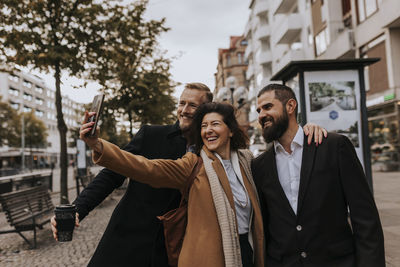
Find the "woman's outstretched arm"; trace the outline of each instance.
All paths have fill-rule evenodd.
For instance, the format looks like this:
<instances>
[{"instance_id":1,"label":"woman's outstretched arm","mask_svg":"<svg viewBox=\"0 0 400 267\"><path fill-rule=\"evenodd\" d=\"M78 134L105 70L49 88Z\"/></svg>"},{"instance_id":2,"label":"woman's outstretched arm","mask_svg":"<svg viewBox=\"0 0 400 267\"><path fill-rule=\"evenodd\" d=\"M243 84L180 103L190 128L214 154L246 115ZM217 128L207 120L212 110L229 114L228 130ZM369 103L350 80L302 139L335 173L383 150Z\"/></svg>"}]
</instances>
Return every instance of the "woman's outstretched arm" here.
<instances>
[{"instance_id":1,"label":"woman's outstretched arm","mask_svg":"<svg viewBox=\"0 0 400 267\"><path fill-rule=\"evenodd\" d=\"M187 180L191 173L197 161L197 156L189 152L180 159L176 160L149 160L142 156L131 154L108 142L98 138L99 129L94 136L87 135L94 124L93 122L88 122L88 118L94 114L85 112L85 118L80 130L80 137L93 151L93 162L137 181L148 184L154 187L166 187L170 188L183 189Z\"/></svg>"}]
</instances>

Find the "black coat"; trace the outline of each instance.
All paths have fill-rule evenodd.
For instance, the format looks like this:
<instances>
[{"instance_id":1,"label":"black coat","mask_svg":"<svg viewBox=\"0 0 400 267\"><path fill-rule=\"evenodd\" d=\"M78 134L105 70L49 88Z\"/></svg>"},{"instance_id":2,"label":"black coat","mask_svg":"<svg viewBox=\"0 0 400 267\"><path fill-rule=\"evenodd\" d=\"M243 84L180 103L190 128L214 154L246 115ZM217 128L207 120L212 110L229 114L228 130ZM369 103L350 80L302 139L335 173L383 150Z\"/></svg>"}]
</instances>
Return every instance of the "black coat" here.
<instances>
[{"instance_id":1,"label":"black coat","mask_svg":"<svg viewBox=\"0 0 400 267\"><path fill-rule=\"evenodd\" d=\"M264 225L267 243L266 248L266 267L295 267L299 266L316 267L381 267L385 266L383 233L377 209L371 192L369 188L361 165L358 159L353 146L347 138L341 135L330 133L319 147L306 144L307 137L304 142L300 180L297 217L293 211L279 181L276 164L274 146L253 161L252 168L255 182L258 189L264 217ZM350 210L350 225L348 218Z\"/></svg>"},{"instance_id":2,"label":"black coat","mask_svg":"<svg viewBox=\"0 0 400 267\"><path fill-rule=\"evenodd\" d=\"M165 250L162 224L156 217L178 206L181 196L179 191L174 189L156 189L144 184L131 180L125 194L115 209L103 236L88 266L167 266L167 258ZM124 149L134 154L142 155L150 159L177 159L186 153L186 142L182 135L177 122L175 125L159 126L143 126L132 140ZM81 220L100 203L115 189L122 185L126 178L108 169L103 169L89 185L82 192L74 202L77 208Z\"/></svg>"}]
</instances>

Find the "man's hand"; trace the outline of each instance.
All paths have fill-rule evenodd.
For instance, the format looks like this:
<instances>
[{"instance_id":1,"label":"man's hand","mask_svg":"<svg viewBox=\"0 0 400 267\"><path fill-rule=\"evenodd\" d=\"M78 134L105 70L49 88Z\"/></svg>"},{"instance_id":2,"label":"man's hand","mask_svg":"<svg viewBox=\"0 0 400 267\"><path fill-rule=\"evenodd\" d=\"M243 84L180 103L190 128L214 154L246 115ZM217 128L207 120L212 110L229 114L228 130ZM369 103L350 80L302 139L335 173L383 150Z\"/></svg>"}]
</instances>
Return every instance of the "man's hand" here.
<instances>
[{"instance_id":1,"label":"man's hand","mask_svg":"<svg viewBox=\"0 0 400 267\"><path fill-rule=\"evenodd\" d=\"M58 238L57 223L54 215L51 219L51 227L53 234L53 238L58 241ZM76 212L75 227L79 227L79 214L77 213Z\"/></svg>"},{"instance_id":2,"label":"man's hand","mask_svg":"<svg viewBox=\"0 0 400 267\"><path fill-rule=\"evenodd\" d=\"M305 134L308 138L306 143L311 144L313 137L316 145L317 146L322 143L323 137L327 137L327 130L313 123L307 123L303 128Z\"/></svg>"}]
</instances>

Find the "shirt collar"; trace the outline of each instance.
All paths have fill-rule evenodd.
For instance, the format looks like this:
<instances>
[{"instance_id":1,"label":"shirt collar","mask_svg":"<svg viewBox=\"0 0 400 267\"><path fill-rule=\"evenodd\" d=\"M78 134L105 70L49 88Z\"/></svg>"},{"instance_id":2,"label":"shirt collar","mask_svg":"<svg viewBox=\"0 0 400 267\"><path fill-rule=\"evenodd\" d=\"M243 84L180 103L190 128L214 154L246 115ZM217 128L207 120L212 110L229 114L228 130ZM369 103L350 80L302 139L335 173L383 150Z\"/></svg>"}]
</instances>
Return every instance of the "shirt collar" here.
<instances>
[{"instance_id":1,"label":"shirt collar","mask_svg":"<svg viewBox=\"0 0 400 267\"><path fill-rule=\"evenodd\" d=\"M175 121L177 122L172 126L174 127L171 127L167 135L170 138L172 138L178 135L182 135L182 132L179 126L179 121Z\"/></svg>"},{"instance_id":2,"label":"shirt collar","mask_svg":"<svg viewBox=\"0 0 400 267\"><path fill-rule=\"evenodd\" d=\"M294 146L295 145L299 146L301 148L303 147L304 139L304 132L301 126L299 125L298 124L298 129L295 136L292 141L291 146L293 152ZM274 143L274 147L275 153L279 152L280 151L284 151L284 149L283 147L278 140L276 140L272 143Z\"/></svg>"}]
</instances>

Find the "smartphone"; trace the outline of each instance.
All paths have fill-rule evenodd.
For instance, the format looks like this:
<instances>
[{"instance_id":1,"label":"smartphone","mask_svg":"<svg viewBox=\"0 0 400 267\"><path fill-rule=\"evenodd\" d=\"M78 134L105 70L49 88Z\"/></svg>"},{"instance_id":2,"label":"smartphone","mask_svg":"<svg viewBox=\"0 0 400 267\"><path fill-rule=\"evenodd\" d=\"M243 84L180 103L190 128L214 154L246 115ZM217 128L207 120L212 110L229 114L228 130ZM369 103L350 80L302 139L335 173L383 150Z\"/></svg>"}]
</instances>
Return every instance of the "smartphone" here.
<instances>
[{"instance_id":1,"label":"smartphone","mask_svg":"<svg viewBox=\"0 0 400 267\"><path fill-rule=\"evenodd\" d=\"M88 122L95 122L91 130L88 134L88 136L94 136L96 132L97 125L101 114L104 100L104 94L99 94L94 97L91 107L90 112L96 112L96 114L90 117L89 116Z\"/></svg>"}]
</instances>

